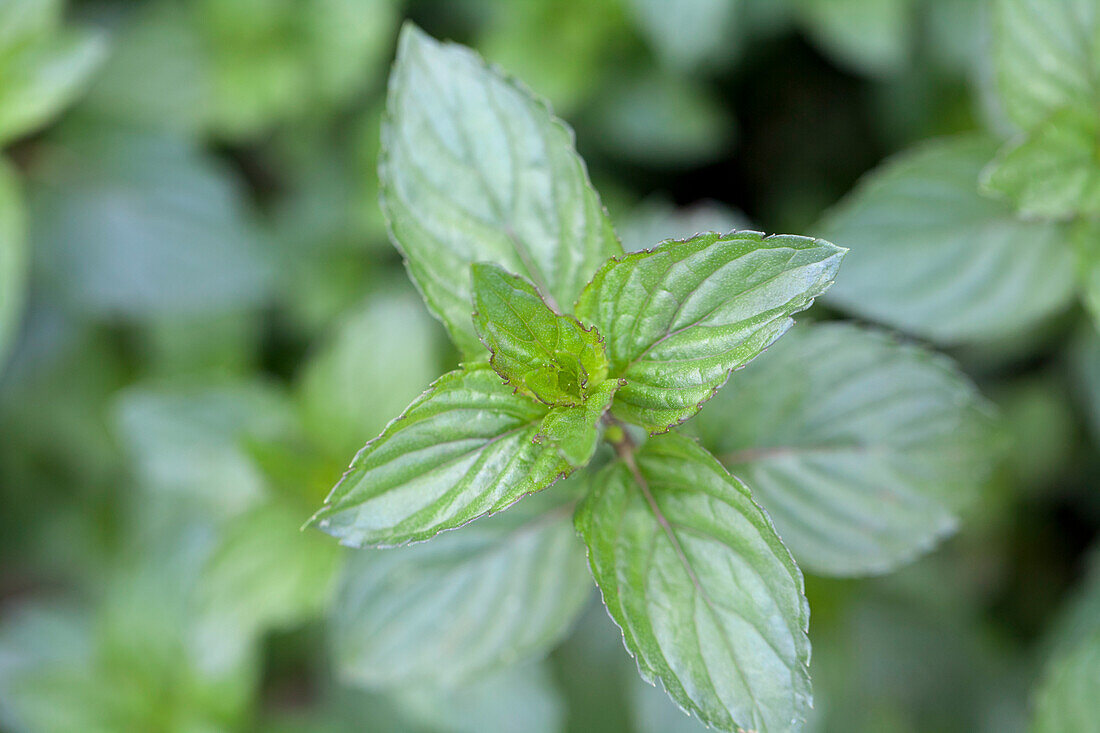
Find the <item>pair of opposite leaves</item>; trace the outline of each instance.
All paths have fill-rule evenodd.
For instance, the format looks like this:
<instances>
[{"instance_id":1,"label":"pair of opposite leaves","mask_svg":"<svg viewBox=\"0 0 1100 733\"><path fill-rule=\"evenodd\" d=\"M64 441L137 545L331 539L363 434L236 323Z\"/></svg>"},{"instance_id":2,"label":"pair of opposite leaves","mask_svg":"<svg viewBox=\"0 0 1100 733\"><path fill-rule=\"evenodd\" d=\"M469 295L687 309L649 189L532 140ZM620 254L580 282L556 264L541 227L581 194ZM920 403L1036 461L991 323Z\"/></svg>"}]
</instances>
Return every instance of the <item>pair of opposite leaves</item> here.
<instances>
[{"instance_id":1,"label":"pair of opposite leaves","mask_svg":"<svg viewBox=\"0 0 1100 733\"><path fill-rule=\"evenodd\" d=\"M440 379L361 451L314 519L320 528L352 546L391 546L423 540L500 509L587 464L596 449L600 419L607 412L652 434L664 433L691 417L723 385L732 370L749 362L791 326L791 314L804 309L831 284L844 251L824 241L794 236L764 237L756 232L737 232L727 235L707 234L608 260L579 295L574 316L559 314L549 307L533 284L492 264L472 265L474 324L491 355L490 363L471 361Z\"/></svg>"},{"instance_id":2,"label":"pair of opposite leaves","mask_svg":"<svg viewBox=\"0 0 1100 733\"><path fill-rule=\"evenodd\" d=\"M506 507L589 462L597 445L601 418L607 413L654 434L664 433L694 415L736 368L747 363L791 326L791 315L809 306L832 282L844 250L817 239L745 232L706 234L624 256L565 127L523 89L496 73L465 48L443 46L409 26L403 32L390 85L382 158L383 200L393 238L428 304L445 324L468 362L439 380L360 452L313 522L351 546L390 546L419 541ZM589 548L591 569L644 677L659 678L676 701L716 728L784 731L804 716L809 703L807 609L798 568L746 488L696 443L674 434L655 437L602 470L576 512L576 525ZM576 303L572 315L561 315L558 303ZM653 604L654 596L688 601Z\"/></svg>"},{"instance_id":3,"label":"pair of opposite leaves","mask_svg":"<svg viewBox=\"0 0 1100 733\"><path fill-rule=\"evenodd\" d=\"M472 362L440 379L361 452L318 516L321 528L353 546L400 544L424 539L504 507L588 463L596 449L600 419L608 412L660 434L693 415L734 369L754 356L790 326L790 314L807 306L831 282L843 251L816 240L741 232L722 237L713 233L609 261L580 295L575 311L594 327L550 309L532 284L489 263L472 266L474 322L490 353L490 363ZM805 715L810 701L808 611L797 566L747 489L694 441L673 434L650 438L639 451L609 465L591 480L593 489L578 507L575 522L589 549L590 567L645 679L662 681L675 700L709 724L724 729L782 730ZM695 599L688 605L653 603L650 597ZM690 607L703 608L703 628ZM685 631L695 639L674 640Z\"/></svg>"}]
</instances>

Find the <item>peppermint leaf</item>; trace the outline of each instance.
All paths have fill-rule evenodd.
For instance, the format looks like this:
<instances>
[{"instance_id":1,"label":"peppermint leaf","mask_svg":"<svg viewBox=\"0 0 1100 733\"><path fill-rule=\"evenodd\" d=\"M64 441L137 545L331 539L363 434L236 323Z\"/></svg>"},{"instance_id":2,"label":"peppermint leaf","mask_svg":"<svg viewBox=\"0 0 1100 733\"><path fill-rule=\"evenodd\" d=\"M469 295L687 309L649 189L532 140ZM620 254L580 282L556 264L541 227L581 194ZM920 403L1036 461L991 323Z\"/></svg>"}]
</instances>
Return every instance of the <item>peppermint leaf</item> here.
<instances>
[{"instance_id":1,"label":"peppermint leaf","mask_svg":"<svg viewBox=\"0 0 1100 733\"><path fill-rule=\"evenodd\" d=\"M246 448L250 443L276 440L294 432L295 415L281 392L264 382L226 380L222 383L165 385L137 384L122 390L115 401L114 422L119 439L131 457L134 471L143 486L163 495L174 495L206 508L215 516L228 517L262 504L268 488L268 481L259 464Z\"/></svg>"},{"instance_id":2,"label":"peppermint leaf","mask_svg":"<svg viewBox=\"0 0 1100 733\"><path fill-rule=\"evenodd\" d=\"M590 392L601 384L607 376L608 361L601 337L595 329L585 329L574 317L559 315L549 307L531 283L494 265L478 263L472 266L472 284L474 292L474 324L481 339L491 354L490 363L495 371L516 390L550 405L582 405Z\"/></svg>"},{"instance_id":3,"label":"peppermint leaf","mask_svg":"<svg viewBox=\"0 0 1100 733\"><path fill-rule=\"evenodd\" d=\"M1098 329L1100 329L1100 227L1095 221L1083 220L1074 228L1072 237L1077 253L1078 269L1082 290L1082 295L1086 308L1091 314Z\"/></svg>"},{"instance_id":4,"label":"peppermint leaf","mask_svg":"<svg viewBox=\"0 0 1100 733\"><path fill-rule=\"evenodd\" d=\"M313 441L325 450L326 455L342 463L371 437L375 435L438 375L443 341L437 322L429 316L412 287L405 284L398 292L376 292L343 319L327 340L303 368L299 388L303 427Z\"/></svg>"},{"instance_id":5,"label":"peppermint leaf","mask_svg":"<svg viewBox=\"0 0 1100 733\"><path fill-rule=\"evenodd\" d=\"M689 72L700 66L715 66L717 61L727 61L739 44L737 20L741 10L741 0L682 0L673 6L656 0L630 0L627 4L645 37L664 64L680 72Z\"/></svg>"},{"instance_id":6,"label":"peppermint leaf","mask_svg":"<svg viewBox=\"0 0 1100 733\"><path fill-rule=\"evenodd\" d=\"M470 291L469 264L480 261L494 262L531 280L556 311L572 303L592 271L621 248L573 144L573 132L525 89L489 67L469 49L436 42L410 24L401 33L396 64L391 76L380 166L383 205L394 242L404 255L410 272L432 310L444 322L461 351L470 359L482 354L469 314Z\"/></svg>"},{"instance_id":7,"label":"peppermint leaf","mask_svg":"<svg viewBox=\"0 0 1100 733\"><path fill-rule=\"evenodd\" d=\"M1087 328L1076 338L1071 351L1077 394L1081 394L1081 400L1095 444L1100 447L1100 336L1095 329Z\"/></svg>"},{"instance_id":8,"label":"peppermint leaf","mask_svg":"<svg viewBox=\"0 0 1100 733\"><path fill-rule=\"evenodd\" d=\"M984 340L1015 333L1066 306L1074 291L1073 259L1061 228L1051 224L1020 221L1008 205L979 195L978 181L981 170L996 150L996 142L979 135L932 140L904 153L875 170L829 215L820 228L821 235L851 249L843 276L825 300L854 313L945 344Z\"/></svg>"},{"instance_id":9,"label":"peppermint leaf","mask_svg":"<svg viewBox=\"0 0 1100 733\"><path fill-rule=\"evenodd\" d=\"M1020 140L1004 147L983 174L983 184L987 190L1012 200L1020 214L1026 217L1067 218L1077 214L1100 215L1100 161L1097 157L1097 148L1100 143L1100 117L1095 109L1072 106L1061 109Z\"/></svg>"},{"instance_id":10,"label":"peppermint leaf","mask_svg":"<svg viewBox=\"0 0 1100 733\"><path fill-rule=\"evenodd\" d=\"M1100 730L1100 722L1097 718L1096 707L1097 695L1100 691L1100 630L1085 639L1074 649L1055 659L1051 664L1037 694L1035 717L1030 730L1034 733L1060 733L1064 732L1087 733Z\"/></svg>"},{"instance_id":11,"label":"peppermint leaf","mask_svg":"<svg viewBox=\"0 0 1100 733\"><path fill-rule=\"evenodd\" d=\"M637 454L609 465L592 480L592 490L578 509L575 522L589 548L589 562L610 615L621 628L627 649L636 659L642 676L651 683L659 678L673 699L708 725L722 731L752 730L760 732L793 730L810 707L808 612L799 571L765 514L753 501L744 485L729 476L714 458L685 437L672 434L650 439Z\"/></svg>"},{"instance_id":12,"label":"peppermint leaf","mask_svg":"<svg viewBox=\"0 0 1100 733\"><path fill-rule=\"evenodd\" d=\"M211 634L225 634L227 630L240 638L251 639L270 629L283 629L304 623L321 615L333 594L342 555L339 547L318 533L303 533L296 531L301 522L297 506L286 502L271 501L226 523L223 536L204 566L197 604Z\"/></svg>"},{"instance_id":13,"label":"peppermint leaf","mask_svg":"<svg viewBox=\"0 0 1100 733\"><path fill-rule=\"evenodd\" d=\"M792 0L794 5L809 35L823 51L845 67L873 76L885 76L897 73L906 66L912 51L915 14L914 0Z\"/></svg>"},{"instance_id":14,"label":"peppermint leaf","mask_svg":"<svg viewBox=\"0 0 1100 733\"><path fill-rule=\"evenodd\" d=\"M61 27L63 4L54 0L7 0L0 9L0 65L3 69L0 79L0 145L38 128L73 101L94 70L105 57L106 46L101 37L93 32Z\"/></svg>"},{"instance_id":15,"label":"peppermint leaf","mask_svg":"<svg viewBox=\"0 0 1100 733\"><path fill-rule=\"evenodd\" d=\"M27 258L25 235L25 217L17 179L14 171L6 161L0 158L0 374L11 343L15 337L23 307L26 286Z\"/></svg>"},{"instance_id":16,"label":"peppermint leaf","mask_svg":"<svg viewBox=\"0 0 1100 733\"><path fill-rule=\"evenodd\" d=\"M397 549L354 553L345 572L332 615L331 646L339 676L362 687L407 687L424 683L449 686L466 683L514 662L543 653L563 637L591 593L592 582L585 569L584 550L569 522L574 493L566 486L541 494L509 511L424 543Z\"/></svg>"},{"instance_id":17,"label":"peppermint leaf","mask_svg":"<svg viewBox=\"0 0 1100 733\"><path fill-rule=\"evenodd\" d=\"M546 439L558 449L562 456L571 466L578 467L586 465L595 453L598 440L598 422L608 410L619 384L617 380L610 380L602 383L597 387L583 405L564 405L553 408L543 421L535 440Z\"/></svg>"},{"instance_id":18,"label":"peppermint leaf","mask_svg":"<svg viewBox=\"0 0 1100 733\"><path fill-rule=\"evenodd\" d=\"M595 324L606 340L612 376L624 379L611 409L617 417L659 433L689 418L726 380L731 371L749 362L792 325L791 315L804 309L831 284L845 251L822 240L784 235L765 237L759 232L744 231L725 235L701 234L684 241L667 241L654 249L615 258L603 266L578 299L576 313L583 321Z\"/></svg>"},{"instance_id":19,"label":"peppermint leaf","mask_svg":"<svg viewBox=\"0 0 1100 733\"><path fill-rule=\"evenodd\" d=\"M509 667L459 687L406 687L390 692L394 704L405 718L419 725L414 731L436 731L443 733L558 733L564 729L566 705L555 685L553 669L548 663L530 663L516 667ZM403 731L407 728L397 728L386 731Z\"/></svg>"},{"instance_id":20,"label":"peppermint leaf","mask_svg":"<svg viewBox=\"0 0 1100 733\"><path fill-rule=\"evenodd\" d=\"M348 546L390 546L428 539L444 530L456 528L480 516L506 508L521 497L547 487L572 470L554 446L534 443L549 408L534 400L514 393L487 364L469 364L442 377L362 450L310 522Z\"/></svg>"},{"instance_id":21,"label":"peppermint leaf","mask_svg":"<svg viewBox=\"0 0 1100 733\"><path fill-rule=\"evenodd\" d=\"M29 208L35 225L31 230L33 248L40 260L43 280L53 298L84 315L148 320L155 317L207 314L254 306L268 298L276 271L271 245L249 208L242 186L218 160L204 153L196 142L180 137L95 123L68 126L52 138L29 172Z\"/></svg>"},{"instance_id":22,"label":"peppermint leaf","mask_svg":"<svg viewBox=\"0 0 1100 733\"><path fill-rule=\"evenodd\" d=\"M1071 106L1089 109L1095 115L1095 106L1100 97L1097 75L1100 71L1100 7L1092 0L994 0L991 5L992 48L996 86L1005 112L1021 129L1030 130L1042 124L1055 111Z\"/></svg>"},{"instance_id":23,"label":"peppermint leaf","mask_svg":"<svg viewBox=\"0 0 1100 733\"><path fill-rule=\"evenodd\" d=\"M996 455L992 411L967 378L946 359L917 346L903 344L882 333L839 323L796 327L743 372L703 410L693 425L726 467L749 484L803 569L826 575L855 575L887 571L925 551L957 526L957 510L972 501L991 472Z\"/></svg>"}]
</instances>

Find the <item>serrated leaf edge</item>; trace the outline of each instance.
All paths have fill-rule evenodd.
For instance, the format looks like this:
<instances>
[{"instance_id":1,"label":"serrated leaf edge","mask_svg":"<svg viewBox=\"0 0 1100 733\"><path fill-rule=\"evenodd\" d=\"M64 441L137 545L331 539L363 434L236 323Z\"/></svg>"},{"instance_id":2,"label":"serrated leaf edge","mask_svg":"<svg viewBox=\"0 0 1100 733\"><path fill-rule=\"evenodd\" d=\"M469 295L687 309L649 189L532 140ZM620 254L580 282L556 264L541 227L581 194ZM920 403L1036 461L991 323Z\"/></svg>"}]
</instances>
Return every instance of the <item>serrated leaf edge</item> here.
<instances>
[{"instance_id":1,"label":"serrated leaf edge","mask_svg":"<svg viewBox=\"0 0 1100 733\"><path fill-rule=\"evenodd\" d=\"M798 669L804 674L810 691L806 694L799 693L796 697L804 710L813 709L813 697L809 671L812 655L812 646L808 635L810 610L809 602L805 595L805 580L799 565L776 530L768 511L757 502L747 484L732 474L694 437L677 433L684 439L690 441L708 455L724 475L728 477L733 485L742 489L746 497L762 514L768 527L773 531L793 569L792 577L796 582L801 598L798 626L807 649L805 659ZM603 588L596 582L601 602L611 621L620 633L624 648L637 667L641 679L655 688L660 681L660 687L674 704L689 717L697 721L707 729L715 728L702 719L696 712L685 707L669 693L664 683L656 673L650 674L642 667L641 661L628 645L625 630L609 611ZM585 551L591 575L595 576L590 545L585 541ZM796 728L806 723L808 718L801 716L790 721L792 726ZM586 496L578 502L574 516L575 523L585 503ZM756 733L737 727L739 733Z\"/></svg>"},{"instance_id":2,"label":"serrated leaf edge","mask_svg":"<svg viewBox=\"0 0 1100 733\"><path fill-rule=\"evenodd\" d=\"M479 66L531 100L537 108L545 112L549 118L551 125L560 129L565 133L570 147L579 164L586 188L594 195L618 249L622 251L621 239L615 231L607 208L592 182L586 162L576 149L576 133L569 124L555 115L549 101L529 88L524 82L496 64L489 62L471 48L451 41L439 41L423 31L412 20L405 20L398 34L398 52L402 46L401 38L409 33L415 33L445 48L456 49L476 62ZM381 113L380 133L381 139L378 155L377 172L379 184L379 203L388 238L400 255L407 274L434 318L440 322L458 350L463 351L462 345L457 342L452 332L452 325L437 309L412 273L409 255L398 241L386 204L387 177L385 172L389 162L389 148L386 131L393 123L389 100L395 93L397 82L391 71L386 86L386 100ZM479 355L463 353L465 361L475 361Z\"/></svg>"}]
</instances>

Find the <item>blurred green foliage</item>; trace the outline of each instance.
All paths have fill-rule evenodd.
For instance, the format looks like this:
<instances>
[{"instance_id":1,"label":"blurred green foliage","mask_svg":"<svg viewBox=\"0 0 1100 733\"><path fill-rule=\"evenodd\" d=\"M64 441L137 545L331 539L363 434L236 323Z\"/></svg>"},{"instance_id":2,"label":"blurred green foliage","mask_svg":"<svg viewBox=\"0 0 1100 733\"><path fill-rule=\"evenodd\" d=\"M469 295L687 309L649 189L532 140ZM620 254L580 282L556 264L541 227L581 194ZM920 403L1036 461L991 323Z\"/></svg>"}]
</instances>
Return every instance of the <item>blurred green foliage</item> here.
<instances>
[{"instance_id":1,"label":"blurred green foliage","mask_svg":"<svg viewBox=\"0 0 1100 733\"><path fill-rule=\"evenodd\" d=\"M981 495L968 502L956 537L890 577L808 580L816 709L808 731L1094 732L1100 720L1100 584L1095 557L1100 527L1100 158L1100 4L1093 0L322 0L0 0L0 729L16 732L94 731L673 732L702 729L639 679L603 609L576 590L575 557L558 548L555 585L526 587L530 595L589 607L574 627L540 629L559 643L550 654L471 681L454 671L453 644L480 640L480 660L494 659L493 639L469 630L507 622L513 596L484 587L499 613L487 617L452 605L449 594L507 573L546 580L536 548L554 546L555 525L527 535L500 521L434 549L350 552L301 527L360 447L458 357L409 284L376 204L381 102L400 20L410 17L435 36L467 43L544 96L569 123L629 251L707 229L753 228L824 236L852 250L818 319L846 313L945 349L996 404L1007 448ZM345 661L370 636L370 675ZM513 544L483 544L496 532Z\"/></svg>"}]
</instances>

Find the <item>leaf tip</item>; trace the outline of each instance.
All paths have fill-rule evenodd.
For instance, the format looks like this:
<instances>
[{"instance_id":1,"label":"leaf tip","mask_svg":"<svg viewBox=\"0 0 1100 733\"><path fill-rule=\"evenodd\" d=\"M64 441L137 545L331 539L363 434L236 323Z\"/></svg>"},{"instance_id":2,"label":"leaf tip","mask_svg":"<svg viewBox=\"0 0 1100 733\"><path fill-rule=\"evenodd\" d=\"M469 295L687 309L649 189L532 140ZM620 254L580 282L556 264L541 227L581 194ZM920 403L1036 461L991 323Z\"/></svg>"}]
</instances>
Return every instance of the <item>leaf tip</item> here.
<instances>
[{"instance_id":1,"label":"leaf tip","mask_svg":"<svg viewBox=\"0 0 1100 733\"><path fill-rule=\"evenodd\" d=\"M435 41L413 21L407 19L402 24L398 38L398 55L400 56L410 48L417 47L422 47Z\"/></svg>"}]
</instances>

